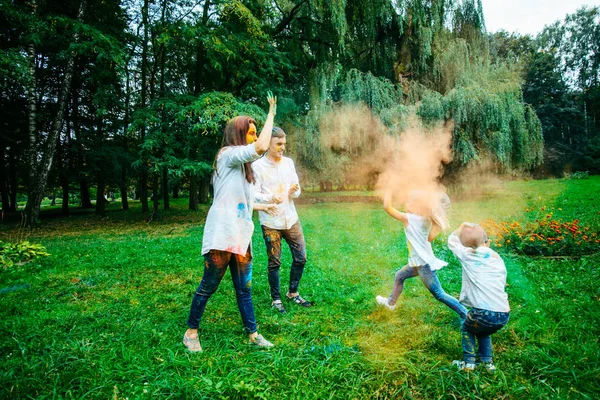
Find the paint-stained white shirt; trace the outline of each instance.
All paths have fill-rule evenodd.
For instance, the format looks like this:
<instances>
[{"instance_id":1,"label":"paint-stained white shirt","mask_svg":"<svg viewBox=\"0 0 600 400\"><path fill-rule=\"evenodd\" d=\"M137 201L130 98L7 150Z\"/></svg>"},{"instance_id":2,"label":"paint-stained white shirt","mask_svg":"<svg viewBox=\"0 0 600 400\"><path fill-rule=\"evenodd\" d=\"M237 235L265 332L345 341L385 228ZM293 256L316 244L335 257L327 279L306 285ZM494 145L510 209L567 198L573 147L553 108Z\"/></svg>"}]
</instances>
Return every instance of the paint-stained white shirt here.
<instances>
[{"instance_id":1,"label":"paint-stained white shirt","mask_svg":"<svg viewBox=\"0 0 600 400\"><path fill-rule=\"evenodd\" d=\"M254 202L254 187L246 180L244 163L253 161L260 157L256 152L254 143L243 146L229 146L222 149L217 159L217 168L213 175L212 181L214 189L214 201L207 215L202 244L202 255L208 253L211 249L227 251L236 254L245 255L251 243L251 239L254 229L252 218L252 213Z\"/></svg>"},{"instance_id":2,"label":"paint-stained white shirt","mask_svg":"<svg viewBox=\"0 0 600 400\"><path fill-rule=\"evenodd\" d=\"M298 216L293 199L299 197L301 190L300 188L289 196L289 189L294 184L299 184L299 181L292 158L284 157L278 162L274 162L270 160L265 156L256 161L252 165L255 178L255 194L257 202L266 203L271 203L274 196L283 196L283 202L276 205L277 215L273 216L263 211L259 211L259 217L261 224L269 228L282 230L291 228L298 220Z\"/></svg>"},{"instance_id":3,"label":"paint-stained white shirt","mask_svg":"<svg viewBox=\"0 0 600 400\"><path fill-rule=\"evenodd\" d=\"M493 250L485 246L481 246L476 249L463 246L457 234L453 232L448 239L448 244L451 251L455 254L462 264L462 287L459 301L466 306L499 312L509 312L510 309L508 301L508 297L505 291L507 273L504 262L500 256Z\"/></svg>"},{"instance_id":4,"label":"paint-stained white shirt","mask_svg":"<svg viewBox=\"0 0 600 400\"><path fill-rule=\"evenodd\" d=\"M428 240L428 236L432 226L431 220L416 214L406 213L408 220L408 224L405 228L405 232L408 249L408 265L416 267L428 264L432 271L439 270L448 264L444 261L436 258L433 252L431 244Z\"/></svg>"}]
</instances>

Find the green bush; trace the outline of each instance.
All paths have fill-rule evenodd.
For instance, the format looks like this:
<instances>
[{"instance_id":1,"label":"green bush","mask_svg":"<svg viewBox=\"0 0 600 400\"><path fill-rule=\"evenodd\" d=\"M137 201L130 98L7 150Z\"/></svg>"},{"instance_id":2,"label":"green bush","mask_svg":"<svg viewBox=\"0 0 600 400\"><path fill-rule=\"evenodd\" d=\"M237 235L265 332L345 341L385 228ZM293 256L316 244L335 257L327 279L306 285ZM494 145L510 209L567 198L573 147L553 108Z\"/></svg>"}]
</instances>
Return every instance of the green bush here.
<instances>
[{"instance_id":1,"label":"green bush","mask_svg":"<svg viewBox=\"0 0 600 400\"><path fill-rule=\"evenodd\" d=\"M589 172L587 171L575 171L577 172L569 173L565 174L565 178L568 179L588 179L589 177Z\"/></svg>"},{"instance_id":2,"label":"green bush","mask_svg":"<svg viewBox=\"0 0 600 400\"><path fill-rule=\"evenodd\" d=\"M5 270L19 263L26 262L42 257L49 256L46 249L43 245L31 243L28 241L23 241L19 243L12 243L0 241L0 264Z\"/></svg>"}]
</instances>

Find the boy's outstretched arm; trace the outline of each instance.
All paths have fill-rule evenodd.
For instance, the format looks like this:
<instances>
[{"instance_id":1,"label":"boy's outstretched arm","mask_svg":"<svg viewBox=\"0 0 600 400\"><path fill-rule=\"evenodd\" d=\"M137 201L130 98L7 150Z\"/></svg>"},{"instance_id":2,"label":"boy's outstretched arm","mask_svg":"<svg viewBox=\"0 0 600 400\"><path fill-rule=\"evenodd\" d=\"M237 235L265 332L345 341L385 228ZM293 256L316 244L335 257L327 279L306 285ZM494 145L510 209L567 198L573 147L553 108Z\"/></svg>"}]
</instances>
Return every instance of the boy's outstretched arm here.
<instances>
[{"instance_id":1,"label":"boy's outstretched arm","mask_svg":"<svg viewBox=\"0 0 600 400\"><path fill-rule=\"evenodd\" d=\"M385 211L392 217L401 221L406 225L408 225L408 218L406 213L401 212L396 209L392 206L392 195L391 191L387 190L384 196L383 206Z\"/></svg>"}]
</instances>

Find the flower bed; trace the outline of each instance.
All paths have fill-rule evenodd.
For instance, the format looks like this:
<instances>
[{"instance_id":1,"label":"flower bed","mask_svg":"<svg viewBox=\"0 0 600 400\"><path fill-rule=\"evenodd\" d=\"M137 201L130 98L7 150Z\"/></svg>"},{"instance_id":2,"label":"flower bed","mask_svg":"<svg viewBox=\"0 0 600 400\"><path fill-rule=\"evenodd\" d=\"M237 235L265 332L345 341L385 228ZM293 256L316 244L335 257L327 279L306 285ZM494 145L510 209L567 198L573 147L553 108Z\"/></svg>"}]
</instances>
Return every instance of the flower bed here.
<instances>
[{"instance_id":1,"label":"flower bed","mask_svg":"<svg viewBox=\"0 0 600 400\"><path fill-rule=\"evenodd\" d=\"M553 213L549 213L531 222L512 221L511 222L488 220L481 224L493 240L493 246L513 252L527 255L550 256L582 256L600 252L600 236L590 228L581 224L580 219L568 220L553 219ZM539 210L545 211L545 207Z\"/></svg>"}]
</instances>

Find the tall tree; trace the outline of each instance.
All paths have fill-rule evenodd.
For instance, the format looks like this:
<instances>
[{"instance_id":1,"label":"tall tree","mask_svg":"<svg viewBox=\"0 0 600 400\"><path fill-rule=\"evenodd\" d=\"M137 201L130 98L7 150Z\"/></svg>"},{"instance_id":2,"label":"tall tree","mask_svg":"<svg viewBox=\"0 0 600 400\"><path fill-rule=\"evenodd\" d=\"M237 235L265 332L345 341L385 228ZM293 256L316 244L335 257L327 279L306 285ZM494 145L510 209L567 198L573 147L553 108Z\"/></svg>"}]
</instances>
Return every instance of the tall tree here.
<instances>
[{"instance_id":1,"label":"tall tree","mask_svg":"<svg viewBox=\"0 0 600 400\"><path fill-rule=\"evenodd\" d=\"M75 52L70 50L67 58L60 90L57 99L57 111L52 122L51 129L45 141L38 143L35 137L30 136L30 145L32 148L29 159L29 167L34 173L30 175L30 180L28 184L28 198L25 210L25 222L26 226L32 226L38 219L41 203L43 198L48 175L50 170L58 137L61 131L67 100L73 74L75 59ZM82 23L87 4L87 0L81 0L77 16L77 22ZM72 36L72 43L76 44L79 40L80 36L79 32L75 30ZM35 119L35 111L30 103L30 125Z\"/></svg>"}]
</instances>

